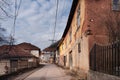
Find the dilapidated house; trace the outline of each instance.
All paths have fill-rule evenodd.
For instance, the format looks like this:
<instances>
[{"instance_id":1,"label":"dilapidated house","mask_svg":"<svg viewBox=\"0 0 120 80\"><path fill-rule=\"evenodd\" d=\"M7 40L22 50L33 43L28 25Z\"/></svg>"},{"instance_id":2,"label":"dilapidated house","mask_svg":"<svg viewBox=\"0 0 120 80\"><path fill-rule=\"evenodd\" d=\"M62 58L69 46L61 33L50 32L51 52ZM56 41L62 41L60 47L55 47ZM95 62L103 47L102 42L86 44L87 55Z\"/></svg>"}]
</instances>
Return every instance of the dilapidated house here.
<instances>
[{"instance_id":1,"label":"dilapidated house","mask_svg":"<svg viewBox=\"0 0 120 80\"><path fill-rule=\"evenodd\" d=\"M27 68L29 68L30 64L29 66L28 60L32 58L35 59L37 58L25 51L25 50L18 46L14 45L2 45L4 46L0 46L0 66L1 64L0 69L0 77L2 75L9 74L13 72L14 72Z\"/></svg>"},{"instance_id":2,"label":"dilapidated house","mask_svg":"<svg viewBox=\"0 0 120 80\"><path fill-rule=\"evenodd\" d=\"M16 45L19 46L25 50L29 52L33 55L39 58L40 57L41 49L38 47L30 43L27 43L26 42Z\"/></svg>"},{"instance_id":3,"label":"dilapidated house","mask_svg":"<svg viewBox=\"0 0 120 80\"><path fill-rule=\"evenodd\" d=\"M34 64L34 66L39 65L41 52L41 49L34 45L33 44L24 42L25 43L23 43L16 45L22 48L27 52L32 55L36 57L38 59L32 59L34 58L29 59L29 65L31 62L31 66L33 66L33 61L34 62L37 64Z\"/></svg>"}]
</instances>

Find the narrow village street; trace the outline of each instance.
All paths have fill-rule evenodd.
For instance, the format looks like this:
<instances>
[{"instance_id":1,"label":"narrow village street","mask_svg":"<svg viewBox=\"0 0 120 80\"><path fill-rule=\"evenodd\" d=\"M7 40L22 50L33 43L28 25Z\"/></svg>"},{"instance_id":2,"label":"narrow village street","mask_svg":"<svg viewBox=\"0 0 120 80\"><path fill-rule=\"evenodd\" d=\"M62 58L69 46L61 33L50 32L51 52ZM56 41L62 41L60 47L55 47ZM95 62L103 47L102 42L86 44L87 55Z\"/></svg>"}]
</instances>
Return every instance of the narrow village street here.
<instances>
[{"instance_id":1,"label":"narrow village street","mask_svg":"<svg viewBox=\"0 0 120 80\"><path fill-rule=\"evenodd\" d=\"M20 76L15 79L16 80L22 80L20 79L25 80L70 80L73 78L69 75L66 75L65 71L61 68L53 64L44 64L46 65L42 68L32 73L28 76L27 77L23 76Z\"/></svg>"},{"instance_id":2,"label":"narrow village street","mask_svg":"<svg viewBox=\"0 0 120 80\"><path fill-rule=\"evenodd\" d=\"M0 0L0 80L120 80L120 0Z\"/></svg>"}]
</instances>

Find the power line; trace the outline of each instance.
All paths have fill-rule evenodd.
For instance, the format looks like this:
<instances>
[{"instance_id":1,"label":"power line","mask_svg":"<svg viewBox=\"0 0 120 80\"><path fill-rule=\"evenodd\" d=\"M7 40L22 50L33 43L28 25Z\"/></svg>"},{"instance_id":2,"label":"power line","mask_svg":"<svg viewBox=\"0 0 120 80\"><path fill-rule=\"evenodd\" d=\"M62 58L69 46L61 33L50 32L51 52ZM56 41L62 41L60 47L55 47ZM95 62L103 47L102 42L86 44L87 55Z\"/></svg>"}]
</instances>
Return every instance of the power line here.
<instances>
[{"instance_id":1,"label":"power line","mask_svg":"<svg viewBox=\"0 0 120 80\"><path fill-rule=\"evenodd\" d=\"M18 8L17 5L18 1L16 0L15 0L15 4L14 2L15 6L14 18L13 27L10 34L10 45L13 45L15 33L16 20L19 13L20 5L21 7L22 0L19 1L19 3Z\"/></svg>"},{"instance_id":2,"label":"power line","mask_svg":"<svg viewBox=\"0 0 120 80\"><path fill-rule=\"evenodd\" d=\"M63 0L64 4L63 2L62 13L60 14L63 14L65 10L66 4L65 5L66 0Z\"/></svg>"},{"instance_id":3,"label":"power line","mask_svg":"<svg viewBox=\"0 0 120 80\"><path fill-rule=\"evenodd\" d=\"M59 0L57 0L57 5L56 9L55 22L54 30L53 34L53 38L52 43L54 43L56 30L57 23L57 19L58 11Z\"/></svg>"}]
</instances>

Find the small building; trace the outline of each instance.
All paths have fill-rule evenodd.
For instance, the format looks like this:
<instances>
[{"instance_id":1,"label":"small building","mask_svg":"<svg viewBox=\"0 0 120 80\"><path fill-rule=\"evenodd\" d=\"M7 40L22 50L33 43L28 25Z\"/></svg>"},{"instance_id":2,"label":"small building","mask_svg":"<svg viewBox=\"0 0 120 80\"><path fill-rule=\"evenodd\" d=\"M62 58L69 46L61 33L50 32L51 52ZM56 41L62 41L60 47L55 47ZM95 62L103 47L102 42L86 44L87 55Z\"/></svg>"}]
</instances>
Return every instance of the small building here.
<instances>
[{"instance_id":1,"label":"small building","mask_svg":"<svg viewBox=\"0 0 120 80\"><path fill-rule=\"evenodd\" d=\"M25 50L29 52L36 57L39 58L41 53L41 49L34 45L33 44L24 42L24 43L19 44L16 46L19 46Z\"/></svg>"},{"instance_id":2,"label":"small building","mask_svg":"<svg viewBox=\"0 0 120 80\"><path fill-rule=\"evenodd\" d=\"M57 47L60 41L60 40L52 44L48 47L43 50L44 55L44 59L46 59L50 61L51 63L55 63L58 62L58 56L59 58L57 51Z\"/></svg>"},{"instance_id":3,"label":"small building","mask_svg":"<svg viewBox=\"0 0 120 80\"><path fill-rule=\"evenodd\" d=\"M45 62L53 63L54 62L54 58L55 52L54 53L55 49L52 47L48 47L43 50L44 55L43 53L44 59L42 59L46 61Z\"/></svg>"},{"instance_id":4,"label":"small building","mask_svg":"<svg viewBox=\"0 0 120 80\"><path fill-rule=\"evenodd\" d=\"M23 43L16 45L22 48L26 51L28 52L37 58L37 62L35 58L35 60L31 59L28 61L31 62L31 63L35 61L38 63L34 66L39 65L41 52L41 49L34 45L33 44L24 42L25 43ZM31 65L32 67L32 64Z\"/></svg>"},{"instance_id":5,"label":"small building","mask_svg":"<svg viewBox=\"0 0 120 80\"><path fill-rule=\"evenodd\" d=\"M51 53L42 53L41 56L41 61L39 62L44 63L49 63L50 61L51 56L52 58Z\"/></svg>"},{"instance_id":6,"label":"small building","mask_svg":"<svg viewBox=\"0 0 120 80\"><path fill-rule=\"evenodd\" d=\"M0 66L1 64L0 69L0 77L2 75L9 74L13 72L14 72L27 68L29 68L29 65L28 60L32 58L32 59L36 59L37 58L25 51L25 50L18 46L14 45L2 45L4 46L0 46ZM33 64L35 64L34 62Z\"/></svg>"}]
</instances>

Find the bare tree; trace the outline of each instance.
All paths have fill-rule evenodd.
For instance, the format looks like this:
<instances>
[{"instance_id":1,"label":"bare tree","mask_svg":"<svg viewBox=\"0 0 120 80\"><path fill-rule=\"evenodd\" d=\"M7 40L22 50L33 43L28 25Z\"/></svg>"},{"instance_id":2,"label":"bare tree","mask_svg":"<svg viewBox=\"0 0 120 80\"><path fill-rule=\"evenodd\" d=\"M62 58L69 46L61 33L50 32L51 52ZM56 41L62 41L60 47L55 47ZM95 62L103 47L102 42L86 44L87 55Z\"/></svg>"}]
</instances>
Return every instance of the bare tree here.
<instances>
[{"instance_id":1,"label":"bare tree","mask_svg":"<svg viewBox=\"0 0 120 80\"><path fill-rule=\"evenodd\" d=\"M108 32L109 40L110 43L114 42L119 40L120 42L120 12L109 12L106 14L106 18L103 19L102 23L105 24L106 27Z\"/></svg>"},{"instance_id":2,"label":"bare tree","mask_svg":"<svg viewBox=\"0 0 120 80\"><path fill-rule=\"evenodd\" d=\"M9 43L8 37L5 36L6 32L6 29L1 27L0 25L0 45L7 44Z\"/></svg>"},{"instance_id":3,"label":"bare tree","mask_svg":"<svg viewBox=\"0 0 120 80\"><path fill-rule=\"evenodd\" d=\"M10 10L11 12L11 8L12 4L11 0L0 0L0 45L7 44L9 44L9 38L5 36L7 35L5 35L7 31L5 28L1 27L2 23L2 21L7 20L7 18L11 18L12 16Z\"/></svg>"},{"instance_id":4,"label":"bare tree","mask_svg":"<svg viewBox=\"0 0 120 80\"><path fill-rule=\"evenodd\" d=\"M11 0L0 0L0 20L2 20L8 17L11 17L10 10L11 5L11 3L12 5Z\"/></svg>"}]
</instances>

